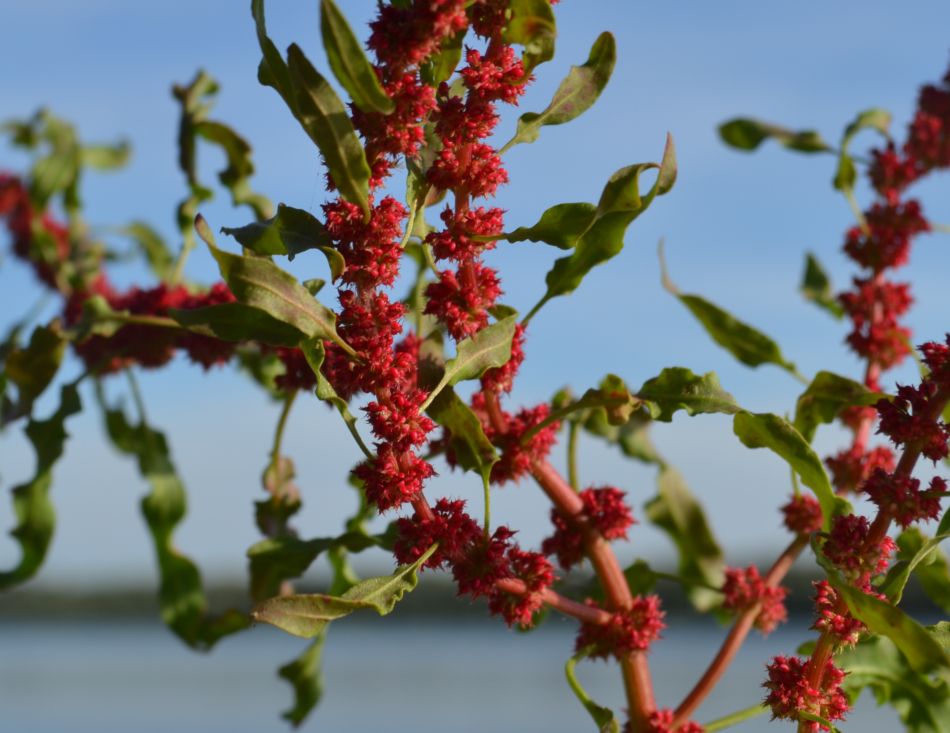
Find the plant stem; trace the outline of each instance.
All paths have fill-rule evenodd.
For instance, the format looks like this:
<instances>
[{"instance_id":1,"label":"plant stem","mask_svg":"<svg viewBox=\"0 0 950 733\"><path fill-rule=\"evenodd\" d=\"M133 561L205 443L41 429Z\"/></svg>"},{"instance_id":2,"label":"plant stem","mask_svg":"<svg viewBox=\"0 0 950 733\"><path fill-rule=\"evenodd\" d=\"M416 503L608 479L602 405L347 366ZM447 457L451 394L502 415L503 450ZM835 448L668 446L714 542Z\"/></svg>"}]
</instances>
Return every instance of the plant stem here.
<instances>
[{"instance_id":1,"label":"plant stem","mask_svg":"<svg viewBox=\"0 0 950 733\"><path fill-rule=\"evenodd\" d=\"M750 631L760 610L760 604L756 604L742 613L736 620L716 655L698 682L676 709L672 728L685 722L708 695L719 681L730 664ZM798 535L777 559L764 578L764 584L768 587L776 587L788 572L797 557L808 543L808 535Z\"/></svg>"},{"instance_id":2,"label":"plant stem","mask_svg":"<svg viewBox=\"0 0 950 733\"><path fill-rule=\"evenodd\" d=\"M580 490L577 461L577 447L579 428L579 424L575 421L570 421L568 427L567 462L568 480L572 488L576 491Z\"/></svg>"},{"instance_id":3,"label":"plant stem","mask_svg":"<svg viewBox=\"0 0 950 733\"><path fill-rule=\"evenodd\" d=\"M545 604L562 613L586 623L602 625L610 623L613 615L602 609L579 603L549 589L545 589L539 594ZM524 582L516 578L505 578L496 582L495 587L505 592L522 596L528 594L529 592Z\"/></svg>"}]
</instances>

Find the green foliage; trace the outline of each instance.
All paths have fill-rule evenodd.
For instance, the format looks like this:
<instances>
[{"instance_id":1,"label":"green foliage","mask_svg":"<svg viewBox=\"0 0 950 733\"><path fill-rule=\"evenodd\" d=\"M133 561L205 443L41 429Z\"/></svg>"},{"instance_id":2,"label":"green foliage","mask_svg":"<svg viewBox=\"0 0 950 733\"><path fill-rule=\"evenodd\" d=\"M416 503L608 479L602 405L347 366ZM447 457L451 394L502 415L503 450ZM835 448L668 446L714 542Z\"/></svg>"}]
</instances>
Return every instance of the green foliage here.
<instances>
[{"instance_id":1,"label":"green foliage","mask_svg":"<svg viewBox=\"0 0 950 733\"><path fill-rule=\"evenodd\" d=\"M523 46L524 50L522 59L526 73L530 73L536 66L553 58L557 31L555 17L549 0L511 0L509 7L509 20L503 34L504 41Z\"/></svg>"},{"instance_id":2,"label":"green foliage","mask_svg":"<svg viewBox=\"0 0 950 733\"><path fill-rule=\"evenodd\" d=\"M655 197L666 194L674 186L677 169L672 137L668 136L661 163L642 163L623 168L614 173L604 188L590 224L576 240L571 254L557 260L546 276L547 292L526 317L526 322L551 298L567 294L576 289L590 270L612 258L621 251L626 228L649 207ZM640 177L645 171L657 169L657 178L646 195L640 195Z\"/></svg>"},{"instance_id":3,"label":"green foliage","mask_svg":"<svg viewBox=\"0 0 950 733\"><path fill-rule=\"evenodd\" d=\"M893 604L899 604L902 598L903 592L912 574L916 574L917 580L931 600L946 611L950 613L950 564L945 553L939 548L939 544L950 536L950 514L946 514L934 537L928 537L916 527L911 527L903 531L897 538L898 551L897 560L891 567L878 590L886 595Z\"/></svg>"},{"instance_id":4,"label":"green foliage","mask_svg":"<svg viewBox=\"0 0 950 733\"><path fill-rule=\"evenodd\" d=\"M820 371L814 378L798 399L795 412L794 427L809 443L813 440L818 425L830 423L848 407L873 405L886 396L880 393L872 392L863 384L827 371Z\"/></svg>"},{"instance_id":5,"label":"green foliage","mask_svg":"<svg viewBox=\"0 0 950 733\"><path fill-rule=\"evenodd\" d=\"M538 222L530 227L520 227L503 236L506 240L514 243L529 240L535 242L543 242L565 250L574 248L583 233L587 231L596 217L597 208L594 204L580 202L559 204L548 209L543 213Z\"/></svg>"},{"instance_id":6,"label":"green foliage","mask_svg":"<svg viewBox=\"0 0 950 733\"><path fill-rule=\"evenodd\" d=\"M849 192L853 189L857 174L854 161L847 151L852 138L860 131L866 129L872 129L889 139L888 129L891 121L891 114L885 110L877 108L872 108L859 113L853 121L845 128L838 153L838 162L833 184L836 189Z\"/></svg>"},{"instance_id":7,"label":"green foliage","mask_svg":"<svg viewBox=\"0 0 950 733\"><path fill-rule=\"evenodd\" d=\"M436 549L434 544L414 564L401 566L391 575L371 578L356 584L340 596L324 594L302 594L276 597L258 604L250 614L254 621L268 623L294 635L311 638L321 633L329 622L344 617L357 610L366 609L374 610L380 615L388 615L405 594L414 589L418 582L417 571Z\"/></svg>"},{"instance_id":8,"label":"green foliage","mask_svg":"<svg viewBox=\"0 0 950 733\"><path fill-rule=\"evenodd\" d=\"M805 298L824 310L836 319L840 320L844 315L843 308L834 296L830 280L817 258L811 252L806 255L806 264L800 287L800 291Z\"/></svg>"},{"instance_id":9,"label":"green foliage","mask_svg":"<svg viewBox=\"0 0 950 733\"><path fill-rule=\"evenodd\" d=\"M719 128L720 137L725 143L740 150L753 151L764 141L772 138L785 147L798 152L809 153L832 152L832 148L825 143L817 132L809 130L803 131L794 131L775 125L748 118L737 118L722 124Z\"/></svg>"},{"instance_id":10,"label":"green foliage","mask_svg":"<svg viewBox=\"0 0 950 733\"><path fill-rule=\"evenodd\" d=\"M211 648L220 638L246 628L248 620L244 613L230 610L218 616L209 615L207 600L203 591L201 575L196 565L175 547L173 536L176 528L184 518L187 508L185 488L173 465L165 436L147 425L143 417L138 424L130 423L123 410L108 408L100 395L107 435L117 450L136 459L140 474L148 482L150 490L140 504L153 541L160 576L159 597L162 618L171 630L189 646L200 649Z\"/></svg>"},{"instance_id":11,"label":"green foliage","mask_svg":"<svg viewBox=\"0 0 950 733\"><path fill-rule=\"evenodd\" d=\"M823 515L823 526L827 531L833 516L843 512L847 506L846 502L836 496L820 459L803 436L785 419L773 414L763 413L757 414L741 411L733 418L733 431L745 446L751 448L767 448L785 460L806 486L813 490L821 506Z\"/></svg>"},{"instance_id":12,"label":"green foliage","mask_svg":"<svg viewBox=\"0 0 950 733\"><path fill-rule=\"evenodd\" d=\"M160 281L166 282L170 280L174 269L174 259L166 244L159 234L148 224L138 221L134 221L120 229L116 232L132 240L151 270Z\"/></svg>"},{"instance_id":13,"label":"green foliage","mask_svg":"<svg viewBox=\"0 0 950 733\"><path fill-rule=\"evenodd\" d=\"M435 422L447 430L447 436L459 466L464 470L470 470L479 473L487 484L492 467L499 459L497 452L484 433L480 419L464 401L449 386L441 390L438 395L429 405L426 412Z\"/></svg>"},{"instance_id":14,"label":"green foliage","mask_svg":"<svg viewBox=\"0 0 950 733\"><path fill-rule=\"evenodd\" d=\"M296 346L305 335L295 327L276 319L265 311L243 303L225 303L201 308L183 310L173 309L169 310L169 316L181 325L198 334L216 337L228 341L252 340L261 343L278 346Z\"/></svg>"},{"instance_id":15,"label":"green foliage","mask_svg":"<svg viewBox=\"0 0 950 733\"><path fill-rule=\"evenodd\" d=\"M21 558L18 564L11 569L0 572L0 589L5 589L23 582L34 576L43 563L53 535L55 524L55 512L49 493L52 484L53 468L62 455L68 435L65 429L65 421L82 410L76 382L61 387L60 406L52 416L44 420L31 419L23 431L32 444L36 457L36 465L33 477L26 482L11 489L14 515L18 523L10 533L20 547Z\"/></svg>"},{"instance_id":16,"label":"green foliage","mask_svg":"<svg viewBox=\"0 0 950 733\"><path fill-rule=\"evenodd\" d=\"M199 215L196 219L195 226L218 265L221 275L240 303L261 311L276 320L295 328L308 338L317 338L331 341L352 355L353 351L338 335L335 328L336 318L335 314L317 301L302 284L267 258L233 255L217 248L210 230L203 218Z\"/></svg>"},{"instance_id":17,"label":"green foliage","mask_svg":"<svg viewBox=\"0 0 950 733\"><path fill-rule=\"evenodd\" d=\"M582 704L598 727L599 733L620 733L620 725L613 711L593 701L577 679L575 669L577 662L587 656L587 652L583 650L570 658L565 665L565 674L569 685L578 700Z\"/></svg>"},{"instance_id":18,"label":"green foliage","mask_svg":"<svg viewBox=\"0 0 950 733\"><path fill-rule=\"evenodd\" d=\"M294 693L294 705L282 714L294 727L299 727L323 696L323 678L321 664L323 647L326 636L325 627L308 646L300 656L279 668L278 675L292 685Z\"/></svg>"},{"instance_id":19,"label":"green foliage","mask_svg":"<svg viewBox=\"0 0 950 733\"><path fill-rule=\"evenodd\" d=\"M334 75L350 96L356 106L366 112L375 112L386 115L394 111L394 105L381 86L374 70L364 53L361 45L333 0L320 0L320 23L322 39L329 63Z\"/></svg>"},{"instance_id":20,"label":"green foliage","mask_svg":"<svg viewBox=\"0 0 950 733\"><path fill-rule=\"evenodd\" d=\"M674 469L664 466L659 473L657 483L658 493L645 506L646 515L649 521L664 531L676 545L679 557L678 564L678 574L687 584L687 594L694 605L701 610L709 610L721 602L721 595L709 590L709 586L718 587L723 583L725 562L722 551L714 536L701 506L687 486L681 475Z\"/></svg>"},{"instance_id":21,"label":"green foliage","mask_svg":"<svg viewBox=\"0 0 950 733\"><path fill-rule=\"evenodd\" d=\"M16 414L28 414L34 402L48 387L58 371L64 355L66 343L56 323L49 326L40 326L33 330L28 345L24 348L13 347L5 357L3 365L3 375L11 383L16 385L18 390L17 404L15 408Z\"/></svg>"},{"instance_id":22,"label":"green foliage","mask_svg":"<svg viewBox=\"0 0 950 733\"><path fill-rule=\"evenodd\" d=\"M665 368L658 376L646 381L635 396L645 401L653 419L669 423L676 412L681 409L686 411L688 415L711 413L735 414L741 410L733 397L721 387L717 376L712 372L699 376L688 369L681 367Z\"/></svg>"},{"instance_id":23,"label":"green foliage","mask_svg":"<svg viewBox=\"0 0 950 733\"><path fill-rule=\"evenodd\" d=\"M907 733L950 733L950 689L945 678L933 680L913 669L892 641L882 636L864 638L853 649L842 651L835 660L848 673L842 684L852 701L856 699L862 690L870 689L879 705L887 704L893 707L906 727Z\"/></svg>"},{"instance_id":24,"label":"green foliage","mask_svg":"<svg viewBox=\"0 0 950 733\"><path fill-rule=\"evenodd\" d=\"M572 66L568 74L559 86L547 107L540 113L525 113L518 119L516 135L502 148L502 152L515 144L534 142L538 137L542 126L563 124L577 118L593 105L602 92L610 78L616 61L616 47L614 37L609 32L602 32L591 48L587 61L582 66Z\"/></svg>"},{"instance_id":25,"label":"green foliage","mask_svg":"<svg viewBox=\"0 0 950 733\"><path fill-rule=\"evenodd\" d=\"M337 280L342 274L345 267L345 262L341 254L332 247L332 240L323 223L307 212L279 203L277 214L266 221L254 222L239 228L222 227L221 232L233 237L245 248L259 255L287 255L291 261L297 254L313 249L318 249L326 256L330 266L332 279Z\"/></svg>"}]
</instances>

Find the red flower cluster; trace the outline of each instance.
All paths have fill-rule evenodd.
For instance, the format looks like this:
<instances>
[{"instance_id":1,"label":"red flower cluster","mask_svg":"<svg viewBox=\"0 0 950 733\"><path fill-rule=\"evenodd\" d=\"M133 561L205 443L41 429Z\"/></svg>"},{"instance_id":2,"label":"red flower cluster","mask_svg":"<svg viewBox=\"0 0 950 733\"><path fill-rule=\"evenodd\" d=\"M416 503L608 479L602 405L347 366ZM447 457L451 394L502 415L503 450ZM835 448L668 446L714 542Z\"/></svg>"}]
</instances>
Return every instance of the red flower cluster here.
<instances>
[{"instance_id":1,"label":"red flower cluster","mask_svg":"<svg viewBox=\"0 0 950 733\"><path fill-rule=\"evenodd\" d=\"M550 451L555 442L559 423L555 421L538 431L525 443L524 437L527 432L544 421L549 416L549 406L545 403L532 408L524 408L514 415L502 411L502 416L508 428L504 433L494 429L485 409L486 395L479 391L472 397L472 407L481 420L486 435L500 450L500 459L493 465L490 478L493 483L502 484L511 481L517 481L529 472L533 462L543 460Z\"/></svg>"},{"instance_id":2,"label":"red flower cluster","mask_svg":"<svg viewBox=\"0 0 950 733\"><path fill-rule=\"evenodd\" d=\"M626 539L627 529L635 523L631 510L624 500L625 492L613 487L587 488L579 493L584 505L583 511L578 517L572 518L565 517L554 508L551 512L551 521L555 528L554 534L543 541L542 552L546 555L555 555L561 568L567 569L582 561L584 556L584 539L578 523L582 523L597 530L606 539Z\"/></svg>"},{"instance_id":3,"label":"red flower cluster","mask_svg":"<svg viewBox=\"0 0 950 733\"><path fill-rule=\"evenodd\" d=\"M783 513L785 526L792 532L796 534L809 534L821 529L823 517L821 507L818 501L812 497L803 494L799 494L792 497L790 501L780 509Z\"/></svg>"},{"instance_id":4,"label":"red flower cluster","mask_svg":"<svg viewBox=\"0 0 950 733\"><path fill-rule=\"evenodd\" d=\"M660 599L657 595L635 596L630 609L614 612L609 623L601 624L582 622L575 643L575 651L587 649L589 657L606 658L612 655L621 657L633 651L644 651L659 638L665 625L662 621L664 614L660 607ZM593 607L600 607L594 601L588 600L587 604Z\"/></svg>"},{"instance_id":5,"label":"red flower cluster","mask_svg":"<svg viewBox=\"0 0 950 733\"><path fill-rule=\"evenodd\" d=\"M802 721L799 712L806 712L832 722L843 719L850 706L847 698L840 685L846 674L836 667L830 659L826 662L817 687L808 683L811 660L804 661L796 657L776 656L768 666L768 680L762 685L769 690L765 703L771 707L773 718L777 718L803 722L807 730L813 733L829 729L817 723Z\"/></svg>"},{"instance_id":6,"label":"red flower cluster","mask_svg":"<svg viewBox=\"0 0 950 733\"><path fill-rule=\"evenodd\" d=\"M438 541L439 547L425 563L425 567L440 568L463 556L469 549L481 539L483 533L477 522L464 511L465 502L461 500L451 501L442 497L436 504L429 516L423 516L417 512L410 518L401 518L396 521L397 538L394 548L394 555L401 564L412 564L434 543Z\"/></svg>"},{"instance_id":7,"label":"red flower cluster","mask_svg":"<svg viewBox=\"0 0 950 733\"><path fill-rule=\"evenodd\" d=\"M760 576L757 567L751 565L744 570L737 568L726 568L722 591L725 597L722 608L737 615L758 605L760 609L753 624L765 635L771 633L778 624L787 620L787 613L784 603L788 590L780 586L771 587L766 585L764 580Z\"/></svg>"},{"instance_id":8,"label":"red flower cluster","mask_svg":"<svg viewBox=\"0 0 950 733\"><path fill-rule=\"evenodd\" d=\"M823 553L831 563L841 570L854 585L866 591L870 589L870 581L872 577L885 571L888 565L890 556L895 548L895 542L886 535L876 542L870 542L870 524L864 516L851 514L834 517L829 535L822 548Z\"/></svg>"},{"instance_id":9,"label":"red flower cluster","mask_svg":"<svg viewBox=\"0 0 950 733\"><path fill-rule=\"evenodd\" d=\"M894 467L894 455L887 447L879 446L867 451L862 450L860 446L854 445L834 456L826 458L825 462L831 472L834 486L840 492L856 491L860 485L876 470L892 471Z\"/></svg>"},{"instance_id":10,"label":"red flower cluster","mask_svg":"<svg viewBox=\"0 0 950 733\"><path fill-rule=\"evenodd\" d=\"M815 603L816 619L811 628L818 631L829 634L836 639L839 644L851 646L857 642L859 634L865 629L864 624L851 616L847 610L843 610L836 590L826 581L817 581L813 583L816 590Z\"/></svg>"},{"instance_id":11,"label":"red flower cluster","mask_svg":"<svg viewBox=\"0 0 950 733\"><path fill-rule=\"evenodd\" d=\"M67 229L47 214L35 216L28 192L19 179L13 176L0 172L0 217L6 217L7 228L10 235L14 254L31 265L38 279L51 288L57 288L56 272L69 257L71 248Z\"/></svg>"},{"instance_id":12,"label":"red flower cluster","mask_svg":"<svg viewBox=\"0 0 950 733\"><path fill-rule=\"evenodd\" d=\"M701 725L691 721L686 722L674 729L672 725L674 717L674 711L667 709L661 709L653 712L650 717L649 722L650 727L646 733L705 733L705 728ZM628 733L632 730L629 725L626 729Z\"/></svg>"}]
</instances>

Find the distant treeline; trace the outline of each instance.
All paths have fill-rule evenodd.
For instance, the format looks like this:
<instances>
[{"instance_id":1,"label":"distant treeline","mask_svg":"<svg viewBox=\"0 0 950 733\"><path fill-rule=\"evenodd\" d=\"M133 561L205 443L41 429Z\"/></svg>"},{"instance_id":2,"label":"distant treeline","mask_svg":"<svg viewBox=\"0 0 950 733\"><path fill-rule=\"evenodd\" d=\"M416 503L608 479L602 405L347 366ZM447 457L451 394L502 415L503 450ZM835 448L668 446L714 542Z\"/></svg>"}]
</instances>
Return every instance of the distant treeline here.
<instances>
[{"instance_id":1,"label":"distant treeline","mask_svg":"<svg viewBox=\"0 0 950 733\"><path fill-rule=\"evenodd\" d=\"M0 624L30 621L60 623L71 620L88 622L107 618L134 620L160 619L154 588L138 587L71 589L32 588L27 587L5 594L0 601ZM454 585L447 576L422 576L419 586L398 605L393 615L394 619L409 620L416 619L477 622L488 617L483 603L472 603L456 597ZM787 605L790 615L802 617L812 613L812 581L816 576L806 570L791 573L785 583L790 589ZM239 582L209 587L208 594L212 611L230 608L249 609L245 588ZM940 618L943 614L912 580L905 593L901 606L918 618ZM685 596L674 584L664 583L659 589L664 598L664 607L668 615L683 616L690 615L692 610ZM569 583L562 583L562 589L573 596L592 596L594 587L590 579L572 577ZM322 588L300 583L297 593L319 592ZM351 620L376 620L374 615L355 614Z\"/></svg>"}]
</instances>

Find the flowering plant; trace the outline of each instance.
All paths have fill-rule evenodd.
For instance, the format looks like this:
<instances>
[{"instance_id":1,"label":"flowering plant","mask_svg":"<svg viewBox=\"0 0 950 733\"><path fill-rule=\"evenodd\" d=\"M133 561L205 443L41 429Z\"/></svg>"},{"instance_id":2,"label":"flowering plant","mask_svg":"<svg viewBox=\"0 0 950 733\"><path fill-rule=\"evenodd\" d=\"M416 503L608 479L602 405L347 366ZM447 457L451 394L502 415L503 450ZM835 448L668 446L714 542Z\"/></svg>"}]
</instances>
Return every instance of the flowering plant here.
<instances>
[{"instance_id":1,"label":"flowering plant","mask_svg":"<svg viewBox=\"0 0 950 733\"><path fill-rule=\"evenodd\" d=\"M567 391L531 408L509 409L530 323L550 300L573 293L590 271L620 252L628 226L674 186L678 171L670 138L657 161L624 166L608 179L596 203L562 203L544 211L533 225L509 230L490 198L509 180L501 157L511 146L537 141L545 126L567 123L591 107L607 84L615 62L614 37L604 32L593 42L588 59L565 76L545 110L520 114L515 136L499 149L489 143L503 105L514 106L556 45L554 0L397 0L380 4L368 39L369 57L332 0L321 1L321 32L331 71L351 100L347 106L295 43L282 55L266 31L263 0L252 0L252 14L262 57L257 77L276 92L324 158L328 196L320 216L269 200L252 189L250 147L233 129L208 117L216 83L204 73L174 91L181 105L180 162L190 190L177 209L184 244L176 258L143 226L131 229L159 283L120 291L108 279L109 252L93 237L81 216L79 185L84 168L121 166L126 148L84 145L69 125L46 113L5 126L14 143L38 153L28 176L0 176L0 205L15 253L62 302L61 315L21 339L27 321L13 329L0 350L3 427L21 421L38 457L35 477L13 490L21 562L0 575L0 588L29 580L43 563L55 524L49 493L53 467L65 448L65 422L81 409L79 384L167 364L178 351L206 369L235 362L283 405L254 517L264 539L248 549L252 610L209 614L197 567L172 544L186 505L164 436L146 423L143 401L132 379L137 420L96 392L112 443L135 459L151 488L142 505L159 564L162 616L183 642L200 649L260 621L314 641L281 672L295 687L296 703L285 717L299 724L318 700L320 649L331 622L364 609L387 615L427 571L450 571L461 597L480 599L510 626L533 627L549 609L578 620L567 681L600 730L656 733L714 731L762 712L795 722L800 731L833 730L864 687L895 706L910 731L944 731L950 719L949 633L944 623L926 628L899 609L902 593L912 574L940 604L950 595L950 576L938 544L950 534L950 514L940 514L947 483L937 475L924 485L912 474L921 455L935 463L947 458L950 342L921 345L922 381L886 394L881 375L914 352L902 318L912 303L909 286L888 279L907 259L913 237L932 228L907 189L935 170L950 166L950 76L924 90L903 143L890 138L887 113L872 109L855 118L835 150L813 132L797 132L749 119L732 120L720 129L725 142L749 151L770 137L794 151L832 153L838 158L834 184L853 203L858 224L846 233L844 250L863 272L837 297L815 257L808 258L803 292L833 316L851 321L847 344L867 365L861 382L826 371L805 379L771 339L700 296L681 293L664 272L664 283L721 346L749 367L775 363L806 383L792 419L744 410L713 375L669 367L634 391L613 374L578 397ZM651 421L668 422L679 412L731 414L735 435L749 448L767 448L791 466L795 489L783 511L791 542L769 569L727 567L698 502L646 439ZM303 498L281 440L287 416L301 393L312 393L336 410L365 457L348 474L362 501L338 536L302 539L293 521ZM782 580L797 556L810 547L826 576L815 584L815 643L767 664L764 704L703 726L692 719L753 627L767 634L786 618ZM578 485L575 440L582 430L659 469L659 491L643 511L677 545L680 571L667 577L640 560L624 571L611 548L639 521L620 488ZM647 654L666 626L657 582L680 583L697 609L735 617L721 648L678 706L655 696ZM566 252L547 273L545 295L523 316L502 302L502 278L482 257L500 243L545 242ZM491 522L491 491L531 478L551 501L551 533L536 550L521 547L513 528ZM199 179L194 149L201 140L222 147L228 162L219 179L255 221L221 231L241 245L241 255L222 250L198 209L213 194ZM586 657L617 660L627 698L626 718L592 701L575 678L575 664ZM480 517L464 500L433 496L436 456L479 479L485 499ZM886 145L871 151L865 170L878 200L862 212L853 193L861 161L848 152L853 136L867 128L885 135ZM274 261L313 249L324 254L336 294L332 309L322 280L299 281ZM33 416L34 403L55 381L68 346L82 362L81 374L62 385L60 408L46 420ZM359 580L346 557L370 548L388 549L399 563L392 575ZM204 288L184 280L185 261L199 239L216 261L223 281ZM822 462L810 445L818 427L836 419L854 432L850 446ZM335 572L326 594L297 594L292 584L323 554ZM575 597L560 581L585 562L593 568L599 587ZM547 458L561 431L567 432L569 464L564 477ZM407 262L415 270L405 299L391 295ZM870 519L852 510L848 496L867 497L876 509ZM405 164L405 197L387 188ZM378 513L393 520L377 535L367 525ZM875 426L897 449L870 444ZM932 538L916 525L940 519ZM363 422L352 412L355 400L365 401Z\"/></svg>"}]
</instances>

